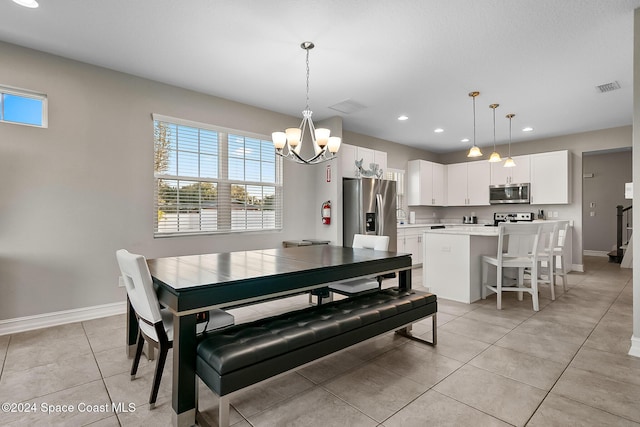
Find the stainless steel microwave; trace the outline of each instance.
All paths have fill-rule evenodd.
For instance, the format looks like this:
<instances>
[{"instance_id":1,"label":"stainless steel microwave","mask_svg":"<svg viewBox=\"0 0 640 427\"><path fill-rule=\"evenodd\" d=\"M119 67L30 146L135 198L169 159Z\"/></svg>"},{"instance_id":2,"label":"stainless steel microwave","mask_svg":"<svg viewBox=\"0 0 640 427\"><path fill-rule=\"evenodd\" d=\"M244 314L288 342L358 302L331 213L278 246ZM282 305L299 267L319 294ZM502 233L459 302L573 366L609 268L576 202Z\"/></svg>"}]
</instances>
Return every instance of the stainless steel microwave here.
<instances>
[{"instance_id":1,"label":"stainless steel microwave","mask_svg":"<svg viewBox=\"0 0 640 427\"><path fill-rule=\"evenodd\" d=\"M489 188L490 204L514 204L518 203L523 204L530 204L530 183L523 183L521 184L491 185Z\"/></svg>"}]
</instances>

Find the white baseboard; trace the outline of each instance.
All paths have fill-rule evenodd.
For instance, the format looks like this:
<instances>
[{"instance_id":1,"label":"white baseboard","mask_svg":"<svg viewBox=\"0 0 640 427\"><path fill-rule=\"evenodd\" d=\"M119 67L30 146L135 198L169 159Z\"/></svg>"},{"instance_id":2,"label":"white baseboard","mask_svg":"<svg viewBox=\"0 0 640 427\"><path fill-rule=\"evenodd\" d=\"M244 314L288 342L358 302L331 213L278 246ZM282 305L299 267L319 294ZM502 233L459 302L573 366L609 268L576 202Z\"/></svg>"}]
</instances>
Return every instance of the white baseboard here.
<instances>
[{"instance_id":1,"label":"white baseboard","mask_svg":"<svg viewBox=\"0 0 640 427\"><path fill-rule=\"evenodd\" d=\"M607 257L608 257L608 252L606 251L585 250L583 250L583 251L583 255L588 256Z\"/></svg>"},{"instance_id":2,"label":"white baseboard","mask_svg":"<svg viewBox=\"0 0 640 427\"><path fill-rule=\"evenodd\" d=\"M582 264L572 264L571 267L571 271L584 272L584 265Z\"/></svg>"},{"instance_id":3,"label":"white baseboard","mask_svg":"<svg viewBox=\"0 0 640 427\"><path fill-rule=\"evenodd\" d=\"M640 358L640 337L631 336L631 347L628 354L632 356L634 356Z\"/></svg>"},{"instance_id":4,"label":"white baseboard","mask_svg":"<svg viewBox=\"0 0 640 427\"><path fill-rule=\"evenodd\" d=\"M4 320L0 320L0 336L65 324L95 319L120 314L126 313L126 301L95 306L36 315Z\"/></svg>"}]
</instances>

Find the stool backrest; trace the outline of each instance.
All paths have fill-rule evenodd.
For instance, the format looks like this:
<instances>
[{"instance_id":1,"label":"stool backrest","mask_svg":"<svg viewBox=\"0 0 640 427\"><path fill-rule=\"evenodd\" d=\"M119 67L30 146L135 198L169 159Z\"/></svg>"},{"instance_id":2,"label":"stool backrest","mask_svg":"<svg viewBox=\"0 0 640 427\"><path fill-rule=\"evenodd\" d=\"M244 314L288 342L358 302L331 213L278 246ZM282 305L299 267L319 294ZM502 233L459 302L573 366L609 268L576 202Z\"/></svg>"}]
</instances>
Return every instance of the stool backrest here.
<instances>
[{"instance_id":1,"label":"stool backrest","mask_svg":"<svg viewBox=\"0 0 640 427\"><path fill-rule=\"evenodd\" d=\"M541 240L539 244L541 250L552 252L556 246L558 242L559 225L559 221L546 221L542 223L541 234Z\"/></svg>"},{"instance_id":2,"label":"stool backrest","mask_svg":"<svg viewBox=\"0 0 640 427\"><path fill-rule=\"evenodd\" d=\"M158 337L154 325L162 321L159 304L150 273L144 256L133 254L124 249L121 249L116 252L116 256L130 302L137 316L141 321L138 325L146 335L158 342Z\"/></svg>"},{"instance_id":3,"label":"stool backrest","mask_svg":"<svg viewBox=\"0 0 640 427\"><path fill-rule=\"evenodd\" d=\"M505 256L514 257L528 257L533 256L537 258L537 254L541 232L541 224L537 223L503 223L499 225L498 258Z\"/></svg>"},{"instance_id":4,"label":"stool backrest","mask_svg":"<svg viewBox=\"0 0 640 427\"><path fill-rule=\"evenodd\" d=\"M563 248L565 245L566 239L570 225L570 221L558 221L559 226L558 237L557 243L556 246L557 247Z\"/></svg>"},{"instance_id":5,"label":"stool backrest","mask_svg":"<svg viewBox=\"0 0 640 427\"><path fill-rule=\"evenodd\" d=\"M359 234L355 234L352 245L353 248L364 248L377 250L382 251L387 251L389 244L389 236L367 235Z\"/></svg>"}]
</instances>

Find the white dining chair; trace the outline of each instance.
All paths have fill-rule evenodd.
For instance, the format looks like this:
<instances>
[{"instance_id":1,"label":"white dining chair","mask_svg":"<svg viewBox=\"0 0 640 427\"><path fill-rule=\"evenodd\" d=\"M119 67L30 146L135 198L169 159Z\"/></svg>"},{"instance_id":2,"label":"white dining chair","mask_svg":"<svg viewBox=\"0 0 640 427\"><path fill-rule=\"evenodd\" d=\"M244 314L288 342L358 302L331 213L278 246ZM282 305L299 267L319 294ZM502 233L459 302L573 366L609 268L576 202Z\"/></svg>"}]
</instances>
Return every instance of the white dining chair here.
<instances>
[{"instance_id":1,"label":"white dining chair","mask_svg":"<svg viewBox=\"0 0 640 427\"><path fill-rule=\"evenodd\" d=\"M115 254L126 289L129 300L138 320L139 331L136 350L131 370L131 380L135 379L145 340L150 347L157 348L159 353L157 357L155 372L149 401L150 409L154 408L168 351L173 346L173 314L167 310L160 307L150 273L144 256L131 253L121 248ZM204 321L198 324L196 332L201 333L205 330L210 330L229 326L234 324L234 316L218 309L212 309L203 316Z\"/></svg>"},{"instance_id":2,"label":"white dining chair","mask_svg":"<svg viewBox=\"0 0 640 427\"><path fill-rule=\"evenodd\" d=\"M328 286L329 291L347 296L353 296L377 290L381 287L382 279L381 275L376 277L368 277L351 279L334 283ZM389 244L389 236L355 234L352 243L352 248L357 248L368 249L378 251L387 251Z\"/></svg>"},{"instance_id":3,"label":"white dining chair","mask_svg":"<svg viewBox=\"0 0 640 427\"><path fill-rule=\"evenodd\" d=\"M531 294L533 302L533 311L539 311L538 285L539 249L539 244L542 225L538 223L504 223L499 226L498 250L496 255L482 255L482 298L486 299L488 289L497 294L497 309L502 309L502 292L509 291L519 292L518 298L522 299L522 292ZM517 268L519 272L517 286L503 286L505 268ZM496 284L488 284L489 269L491 265L496 267ZM529 268L531 272L530 287L524 287L523 272L525 268Z\"/></svg>"}]
</instances>

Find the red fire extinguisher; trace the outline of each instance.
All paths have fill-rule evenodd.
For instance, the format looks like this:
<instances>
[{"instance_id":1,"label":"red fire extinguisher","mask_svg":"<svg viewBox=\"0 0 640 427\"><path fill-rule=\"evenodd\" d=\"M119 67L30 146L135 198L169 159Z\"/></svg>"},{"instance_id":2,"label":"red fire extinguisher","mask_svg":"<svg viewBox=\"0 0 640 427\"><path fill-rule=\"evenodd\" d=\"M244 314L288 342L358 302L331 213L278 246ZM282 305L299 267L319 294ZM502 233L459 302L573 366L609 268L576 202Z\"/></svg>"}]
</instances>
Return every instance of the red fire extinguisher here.
<instances>
[{"instance_id":1,"label":"red fire extinguisher","mask_svg":"<svg viewBox=\"0 0 640 427\"><path fill-rule=\"evenodd\" d=\"M329 201L325 201L322 205L321 213L322 219L322 223L328 226L331 222L331 202Z\"/></svg>"}]
</instances>

